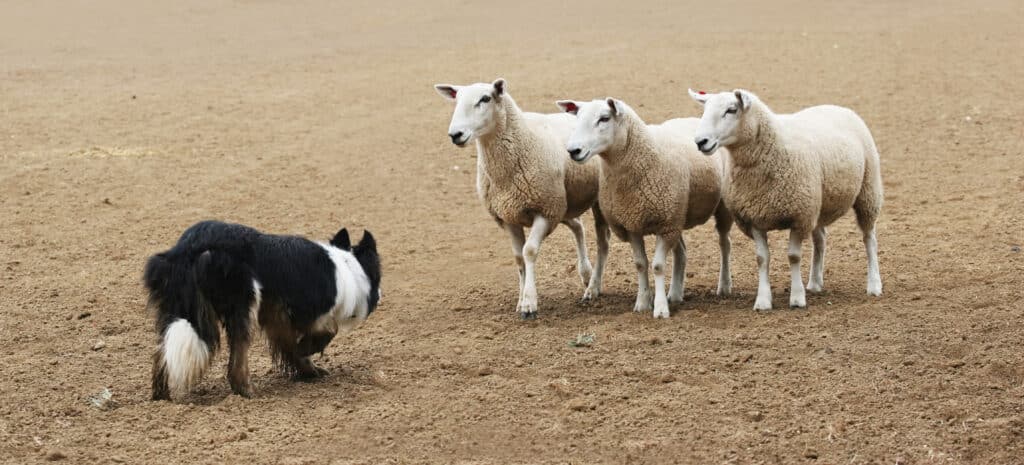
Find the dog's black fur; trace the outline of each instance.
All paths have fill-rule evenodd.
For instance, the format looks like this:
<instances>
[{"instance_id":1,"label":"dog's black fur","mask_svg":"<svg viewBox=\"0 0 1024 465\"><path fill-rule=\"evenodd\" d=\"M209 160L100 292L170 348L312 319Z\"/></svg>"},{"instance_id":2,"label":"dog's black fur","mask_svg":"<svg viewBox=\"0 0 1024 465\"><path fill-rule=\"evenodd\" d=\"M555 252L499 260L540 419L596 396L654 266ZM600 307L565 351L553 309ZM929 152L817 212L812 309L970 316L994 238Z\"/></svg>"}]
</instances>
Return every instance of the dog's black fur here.
<instances>
[{"instance_id":1,"label":"dog's black fur","mask_svg":"<svg viewBox=\"0 0 1024 465\"><path fill-rule=\"evenodd\" d=\"M186 320L212 356L220 342L219 325L224 327L230 349L228 377L233 392L248 397L252 395L247 359L253 326L252 311L258 300L258 322L266 334L273 355L282 368L297 378L315 378L327 373L309 361L309 356L322 351L334 336L334 332L314 332L314 322L334 308L339 293L346 289L337 289L334 262L323 246L301 237L264 234L248 226L205 220L187 229L173 248L150 258L145 267L143 281L149 292L150 303L156 310L156 329L162 343L155 354L152 381L152 399L169 399L171 395L163 343L168 326L180 319ZM381 270L374 237L367 230L357 246L352 248L347 230L342 228L330 241L330 245L352 254L369 281L369 291L365 297L365 317L378 305ZM260 284L259 293L254 287L254 280Z\"/></svg>"}]
</instances>

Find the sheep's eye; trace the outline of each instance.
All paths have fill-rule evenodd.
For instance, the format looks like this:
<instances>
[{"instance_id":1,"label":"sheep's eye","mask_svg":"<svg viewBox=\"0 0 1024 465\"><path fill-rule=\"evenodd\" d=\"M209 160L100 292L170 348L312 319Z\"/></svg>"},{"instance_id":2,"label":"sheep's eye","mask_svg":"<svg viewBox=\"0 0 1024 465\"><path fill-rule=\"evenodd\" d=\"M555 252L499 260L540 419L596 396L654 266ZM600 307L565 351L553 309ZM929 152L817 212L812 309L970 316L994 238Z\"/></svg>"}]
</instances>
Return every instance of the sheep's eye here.
<instances>
[{"instance_id":1,"label":"sheep's eye","mask_svg":"<svg viewBox=\"0 0 1024 465\"><path fill-rule=\"evenodd\" d=\"M728 108L725 112L725 115L732 114L736 114L738 110L734 107L730 107L732 108Z\"/></svg>"},{"instance_id":2,"label":"sheep's eye","mask_svg":"<svg viewBox=\"0 0 1024 465\"><path fill-rule=\"evenodd\" d=\"M491 101L491 97L488 95L486 95L482 97L478 103L479 104L486 103Z\"/></svg>"},{"instance_id":3,"label":"sheep's eye","mask_svg":"<svg viewBox=\"0 0 1024 465\"><path fill-rule=\"evenodd\" d=\"M609 121L611 117L607 116L603 116L599 118L598 123L605 123Z\"/></svg>"}]
</instances>

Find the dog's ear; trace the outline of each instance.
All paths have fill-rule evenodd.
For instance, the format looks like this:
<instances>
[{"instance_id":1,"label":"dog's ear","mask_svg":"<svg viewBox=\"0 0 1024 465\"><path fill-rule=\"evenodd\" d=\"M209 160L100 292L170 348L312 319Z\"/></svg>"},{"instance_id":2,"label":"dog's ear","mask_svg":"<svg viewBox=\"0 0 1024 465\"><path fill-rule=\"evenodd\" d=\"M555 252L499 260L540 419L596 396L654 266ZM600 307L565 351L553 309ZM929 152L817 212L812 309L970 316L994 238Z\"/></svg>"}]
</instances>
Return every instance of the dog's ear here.
<instances>
[{"instance_id":1,"label":"dog's ear","mask_svg":"<svg viewBox=\"0 0 1024 465\"><path fill-rule=\"evenodd\" d=\"M345 250L351 250L351 243L350 239L349 234L346 228L343 228L331 239L330 244L340 249Z\"/></svg>"},{"instance_id":2,"label":"dog's ear","mask_svg":"<svg viewBox=\"0 0 1024 465\"><path fill-rule=\"evenodd\" d=\"M373 236L369 230L365 230L363 236L360 241L357 247L361 250L371 250L376 251L376 242Z\"/></svg>"}]
</instances>

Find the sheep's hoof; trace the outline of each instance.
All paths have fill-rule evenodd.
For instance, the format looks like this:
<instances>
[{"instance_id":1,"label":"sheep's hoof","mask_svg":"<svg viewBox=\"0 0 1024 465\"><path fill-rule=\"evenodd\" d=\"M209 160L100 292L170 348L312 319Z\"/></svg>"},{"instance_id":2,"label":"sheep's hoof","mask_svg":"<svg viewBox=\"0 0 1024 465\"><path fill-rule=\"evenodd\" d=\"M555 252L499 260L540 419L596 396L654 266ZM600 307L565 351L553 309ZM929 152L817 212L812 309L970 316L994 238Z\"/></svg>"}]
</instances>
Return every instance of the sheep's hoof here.
<instances>
[{"instance_id":1,"label":"sheep's hoof","mask_svg":"<svg viewBox=\"0 0 1024 465\"><path fill-rule=\"evenodd\" d=\"M592 274L592 269L588 266L586 267L581 267L580 270L579 275L581 279L584 286L587 286L590 282Z\"/></svg>"},{"instance_id":2,"label":"sheep's hoof","mask_svg":"<svg viewBox=\"0 0 1024 465\"><path fill-rule=\"evenodd\" d=\"M867 294L871 296L882 296L882 288L881 283L873 283L868 285L867 290Z\"/></svg>"},{"instance_id":3,"label":"sheep's hoof","mask_svg":"<svg viewBox=\"0 0 1024 465\"><path fill-rule=\"evenodd\" d=\"M770 299L763 299L763 300L759 298L755 303L753 309L756 311L768 311L772 310L772 304Z\"/></svg>"},{"instance_id":4,"label":"sheep's hoof","mask_svg":"<svg viewBox=\"0 0 1024 465\"><path fill-rule=\"evenodd\" d=\"M668 298L669 305L670 304L681 304L685 301L682 295L675 296L671 294Z\"/></svg>"},{"instance_id":5,"label":"sheep's hoof","mask_svg":"<svg viewBox=\"0 0 1024 465\"><path fill-rule=\"evenodd\" d=\"M823 286L819 284L815 283L808 283L806 290L814 294L820 294L824 292Z\"/></svg>"},{"instance_id":6,"label":"sheep's hoof","mask_svg":"<svg viewBox=\"0 0 1024 465\"><path fill-rule=\"evenodd\" d=\"M537 318L537 312L535 311L533 312L521 312L520 315L521 320L536 320Z\"/></svg>"},{"instance_id":7,"label":"sheep's hoof","mask_svg":"<svg viewBox=\"0 0 1024 465\"><path fill-rule=\"evenodd\" d=\"M795 299L791 298L790 303L790 308L794 309L805 308L806 308L806 300L803 298L799 298Z\"/></svg>"},{"instance_id":8,"label":"sheep's hoof","mask_svg":"<svg viewBox=\"0 0 1024 465\"><path fill-rule=\"evenodd\" d=\"M600 292L589 288L585 290L585 291L580 301L582 303L589 303L595 300L599 297Z\"/></svg>"},{"instance_id":9,"label":"sheep's hoof","mask_svg":"<svg viewBox=\"0 0 1024 465\"><path fill-rule=\"evenodd\" d=\"M657 319L661 318L668 319L670 316L669 310L668 310L667 306L664 308L655 310L653 313L654 318Z\"/></svg>"},{"instance_id":10,"label":"sheep's hoof","mask_svg":"<svg viewBox=\"0 0 1024 465\"><path fill-rule=\"evenodd\" d=\"M724 297L728 296L732 294L731 289L731 284L719 284L719 285L716 291L716 296Z\"/></svg>"},{"instance_id":11,"label":"sheep's hoof","mask_svg":"<svg viewBox=\"0 0 1024 465\"><path fill-rule=\"evenodd\" d=\"M634 308L634 312L647 312L653 310L653 297L649 294L640 294L637 298Z\"/></svg>"}]
</instances>

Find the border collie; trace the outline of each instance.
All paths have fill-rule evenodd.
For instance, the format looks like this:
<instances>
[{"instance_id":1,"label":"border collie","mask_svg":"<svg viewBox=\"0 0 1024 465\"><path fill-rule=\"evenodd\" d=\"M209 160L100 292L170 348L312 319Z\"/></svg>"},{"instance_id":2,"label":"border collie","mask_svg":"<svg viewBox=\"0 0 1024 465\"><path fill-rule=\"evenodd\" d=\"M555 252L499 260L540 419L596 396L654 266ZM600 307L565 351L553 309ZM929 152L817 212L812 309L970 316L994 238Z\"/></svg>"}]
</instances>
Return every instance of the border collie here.
<instances>
[{"instance_id":1,"label":"border collie","mask_svg":"<svg viewBox=\"0 0 1024 465\"><path fill-rule=\"evenodd\" d=\"M159 400L185 394L200 380L220 342L220 325L225 329L229 347L228 381L233 392L244 397L253 396L247 360L254 326L257 322L264 332L277 365L297 380L317 378L328 373L310 362L310 356L322 351L340 330L349 331L362 323L377 306L380 296L381 271L374 237L367 230L357 246L352 248L347 230L342 228L329 243L317 243L301 237L264 234L248 226L205 220L188 228L171 250L151 256L146 265L143 280L149 294L149 305L156 310L156 328L160 342L153 358L152 399Z\"/></svg>"}]
</instances>

